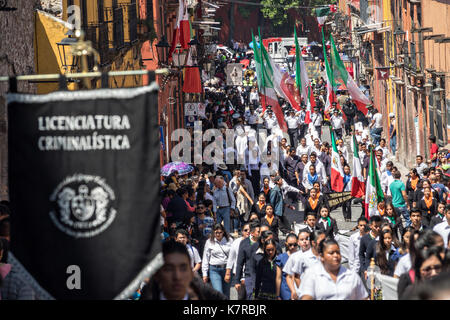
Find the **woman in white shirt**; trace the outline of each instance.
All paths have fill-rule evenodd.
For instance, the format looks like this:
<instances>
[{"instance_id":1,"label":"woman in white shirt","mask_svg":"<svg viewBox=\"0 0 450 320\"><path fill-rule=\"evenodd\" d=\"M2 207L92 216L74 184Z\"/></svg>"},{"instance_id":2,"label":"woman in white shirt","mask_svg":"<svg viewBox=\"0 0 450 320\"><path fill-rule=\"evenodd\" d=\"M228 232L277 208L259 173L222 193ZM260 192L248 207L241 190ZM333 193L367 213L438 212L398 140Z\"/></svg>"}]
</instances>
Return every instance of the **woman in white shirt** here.
<instances>
[{"instance_id":1,"label":"woman in white shirt","mask_svg":"<svg viewBox=\"0 0 450 320\"><path fill-rule=\"evenodd\" d=\"M362 300L368 298L368 293L361 279L357 273L348 269L341 265L341 255L338 243L333 239L327 238L320 243L319 248L319 252L321 263L307 270L300 284L301 300Z\"/></svg>"},{"instance_id":2,"label":"woman in white shirt","mask_svg":"<svg viewBox=\"0 0 450 320\"><path fill-rule=\"evenodd\" d=\"M229 236L222 224L216 224L213 229L210 239L206 241L203 254L202 267L203 280L206 284L210 278L211 284L215 290L224 293L229 299L230 287L230 282L225 281L226 267L233 238Z\"/></svg>"}]
</instances>

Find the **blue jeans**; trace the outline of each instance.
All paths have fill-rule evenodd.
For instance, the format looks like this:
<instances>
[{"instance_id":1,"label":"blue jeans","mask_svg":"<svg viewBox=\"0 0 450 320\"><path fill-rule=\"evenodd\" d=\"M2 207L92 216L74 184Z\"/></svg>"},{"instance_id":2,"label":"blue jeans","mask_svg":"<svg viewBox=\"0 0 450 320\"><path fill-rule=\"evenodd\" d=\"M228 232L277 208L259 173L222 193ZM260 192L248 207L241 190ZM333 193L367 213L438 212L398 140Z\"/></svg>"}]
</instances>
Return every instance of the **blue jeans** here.
<instances>
[{"instance_id":1,"label":"blue jeans","mask_svg":"<svg viewBox=\"0 0 450 320\"><path fill-rule=\"evenodd\" d=\"M390 140L390 144L391 150L394 156L396 152L396 135L394 135Z\"/></svg>"},{"instance_id":2,"label":"blue jeans","mask_svg":"<svg viewBox=\"0 0 450 320\"><path fill-rule=\"evenodd\" d=\"M405 219L406 225L406 227L412 226L411 225L410 215L406 206L402 207L396 207L395 209L397 213L398 216L402 215Z\"/></svg>"},{"instance_id":3,"label":"blue jeans","mask_svg":"<svg viewBox=\"0 0 450 320\"><path fill-rule=\"evenodd\" d=\"M209 276L211 283L212 287L216 290L224 294L229 298L231 281L228 283L224 281L226 271L225 267L221 268L213 265L210 265L209 272Z\"/></svg>"},{"instance_id":4,"label":"blue jeans","mask_svg":"<svg viewBox=\"0 0 450 320\"><path fill-rule=\"evenodd\" d=\"M373 144L376 146L378 146L381 138L381 134L383 130L383 128L374 128L370 130L370 134L373 140Z\"/></svg>"},{"instance_id":5,"label":"blue jeans","mask_svg":"<svg viewBox=\"0 0 450 320\"><path fill-rule=\"evenodd\" d=\"M220 224L223 220L224 224L224 227L228 234L229 232L230 234L230 207L223 207L225 208L221 208L217 209L216 218L217 216L217 223Z\"/></svg>"}]
</instances>

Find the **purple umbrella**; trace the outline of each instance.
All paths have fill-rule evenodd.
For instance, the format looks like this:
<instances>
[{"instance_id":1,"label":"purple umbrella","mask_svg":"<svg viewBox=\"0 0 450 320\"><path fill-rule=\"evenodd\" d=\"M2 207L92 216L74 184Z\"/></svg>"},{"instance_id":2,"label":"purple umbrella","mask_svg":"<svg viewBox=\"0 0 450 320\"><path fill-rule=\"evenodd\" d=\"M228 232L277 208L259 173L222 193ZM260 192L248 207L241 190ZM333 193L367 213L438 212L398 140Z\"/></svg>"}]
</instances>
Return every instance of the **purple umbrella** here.
<instances>
[{"instance_id":1,"label":"purple umbrella","mask_svg":"<svg viewBox=\"0 0 450 320\"><path fill-rule=\"evenodd\" d=\"M182 162L172 162L165 165L161 168L161 175L164 176L169 176L172 172L177 171L178 171L179 175L184 175L189 173L193 171L194 169L192 166L186 163Z\"/></svg>"}]
</instances>

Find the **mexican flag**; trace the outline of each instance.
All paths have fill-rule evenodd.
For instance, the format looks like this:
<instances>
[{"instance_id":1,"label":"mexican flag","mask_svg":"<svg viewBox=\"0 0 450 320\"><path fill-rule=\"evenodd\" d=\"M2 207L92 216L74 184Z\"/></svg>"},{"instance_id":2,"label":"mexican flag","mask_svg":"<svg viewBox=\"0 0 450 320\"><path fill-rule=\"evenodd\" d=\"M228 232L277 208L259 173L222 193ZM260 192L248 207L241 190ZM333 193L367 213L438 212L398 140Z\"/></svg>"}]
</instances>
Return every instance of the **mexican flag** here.
<instances>
[{"instance_id":1,"label":"mexican flag","mask_svg":"<svg viewBox=\"0 0 450 320\"><path fill-rule=\"evenodd\" d=\"M333 69L331 68L327 58L325 41L324 32L322 28L322 39L324 55L324 60L326 72L325 74L326 78L327 96L325 108L324 112L328 113L331 106L333 102L337 102L337 99L333 88L337 87L336 86L334 79Z\"/></svg>"},{"instance_id":2,"label":"mexican flag","mask_svg":"<svg viewBox=\"0 0 450 320\"><path fill-rule=\"evenodd\" d=\"M296 58L295 81L297 88L301 93L303 101L305 101L306 107L307 105L305 120L305 124L309 124L311 121L310 113L311 115L311 106L315 106L314 96L312 95L313 100L311 103L311 89L310 82L301 52L297 36L296 30L294 27L295 48Z\"/></svg>"},{"instance_id":3,"label":"mexican flag","mask_svg":"<svg viewBox=\"0 0 450 320\"><path fill-rule=\"evenodd\" d=\"M372 103L367 97L358 87L356 83L353 79L349 74L342 61L336 48L332 35L330 33L331 49L331 60L344 83L352 99L355 103L360 111L367 115L367 110L366 106Z\"/></svg>"},{"instance_id":4,"label":"mexican flag","mask_svg":"<svg viewBox=\"0 0 450 320\"><path fill-rule=\"evenodd\" d=\"M380 181L376 168L377 167L373 149L371 149L370 159L369 170L366 188L365 201L365 214L366 218L370 219L374 215L379 215L377 208L378 203L384 199L384 195L382 189Z\"/></svg>"},{"instance_id":5,"label":"mexican flag","mask_svg":"<svg viewBox=\"0 0 450 320\"><path fill-rule=\"evenodd\" d=\"M314 9L315 15L316 15L319 26L319 28L322 28L327 18L327 16L334 12L336 12L336 6L334 5L329 5L329 6L317 8Z\"/></svg>"},{"instance_id":6,"label":"mexican flag","mask_svg":"<svg viewBox=\"0 0 450 320\"><path fill-rule=\"evenodd\" d=\"M360 198L364 195L365 189L365 182L363 174L362 176L362 171L361 164L359 156L359 149L355 134L354 136L353 134L352 152L353 150L353 164L352 181L351 196L356 198Z\"/></svg>"},{"instance_id":7,"label":"mexican flag","mask_svg":"<svg viewBox=\"0 0 450 320\"><path fill-rule=\"evenodd\" d=\"M254 54L256 65L258 87L261 98L261 102L264 112L268 105L272 106L272 110L277 118L279 126L283 132L287 132L287 126L284 119L284 115L278 101L277 94L275 89L276 87L280 88L280 84L279 82L275 84L275 79L274 72L281 72L271 59L268 54L261 40L260 41L261 45L259 50L255 49ZM254 48L258 48L255 40L252 32L252 40ZM261 34L259 34L259 38L262 39Z\"/></svg>"},{"instance_id":8,"label":"mexican flag","mask_svg":"<svg viewBox=\"0 0 450 320\"><path fill-rule=\"evenodd\" d=\"M169 58L171 58L177 44L180 43L182 49L188 49L189 47L188 43L189 43L191 36L191 31L188 12L187 11L187 7L185 4L185 0L179 0L179 5L177 19L176 27L173 31L173 41L170 48L169 54Z\"/></svg>"},{"instance_id":9,"label":"mexican flag","mask_svg":"<svg viewBox=\"0 0 450 320\"><path fill-rule=\"evenodd\" d=\"M336 144L333 131L330 126L330 128L332 145L331 166L331 189L334 191L338 192L342 192L344 187L344 174L338 150Z\"/></svg>"}]
</instances>

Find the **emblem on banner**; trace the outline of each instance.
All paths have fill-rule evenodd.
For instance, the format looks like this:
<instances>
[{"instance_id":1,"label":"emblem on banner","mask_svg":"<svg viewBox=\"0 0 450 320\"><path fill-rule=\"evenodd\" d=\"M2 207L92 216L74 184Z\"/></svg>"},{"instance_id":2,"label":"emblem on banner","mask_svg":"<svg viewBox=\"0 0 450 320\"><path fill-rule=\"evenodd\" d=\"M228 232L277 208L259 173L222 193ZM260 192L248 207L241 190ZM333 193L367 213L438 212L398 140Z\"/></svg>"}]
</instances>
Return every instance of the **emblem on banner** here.
<instances>
[{"instance_id":1,"label":"emblem on banner","mask_svg":"<svg viewBox=\"0 0 450 320\"><path fill-rule=\"evenodd\" d=\"M67 234L76 238L89 238L97 235L107 229L113 221L116 215L116 210L112 207L112 203L115 199L114 191L109 187L101 177L81 174L66 177L56 188L50 198L54 209L50 213L51 219L55 224L58 229Z\"/></svg>"}]
</instances>

